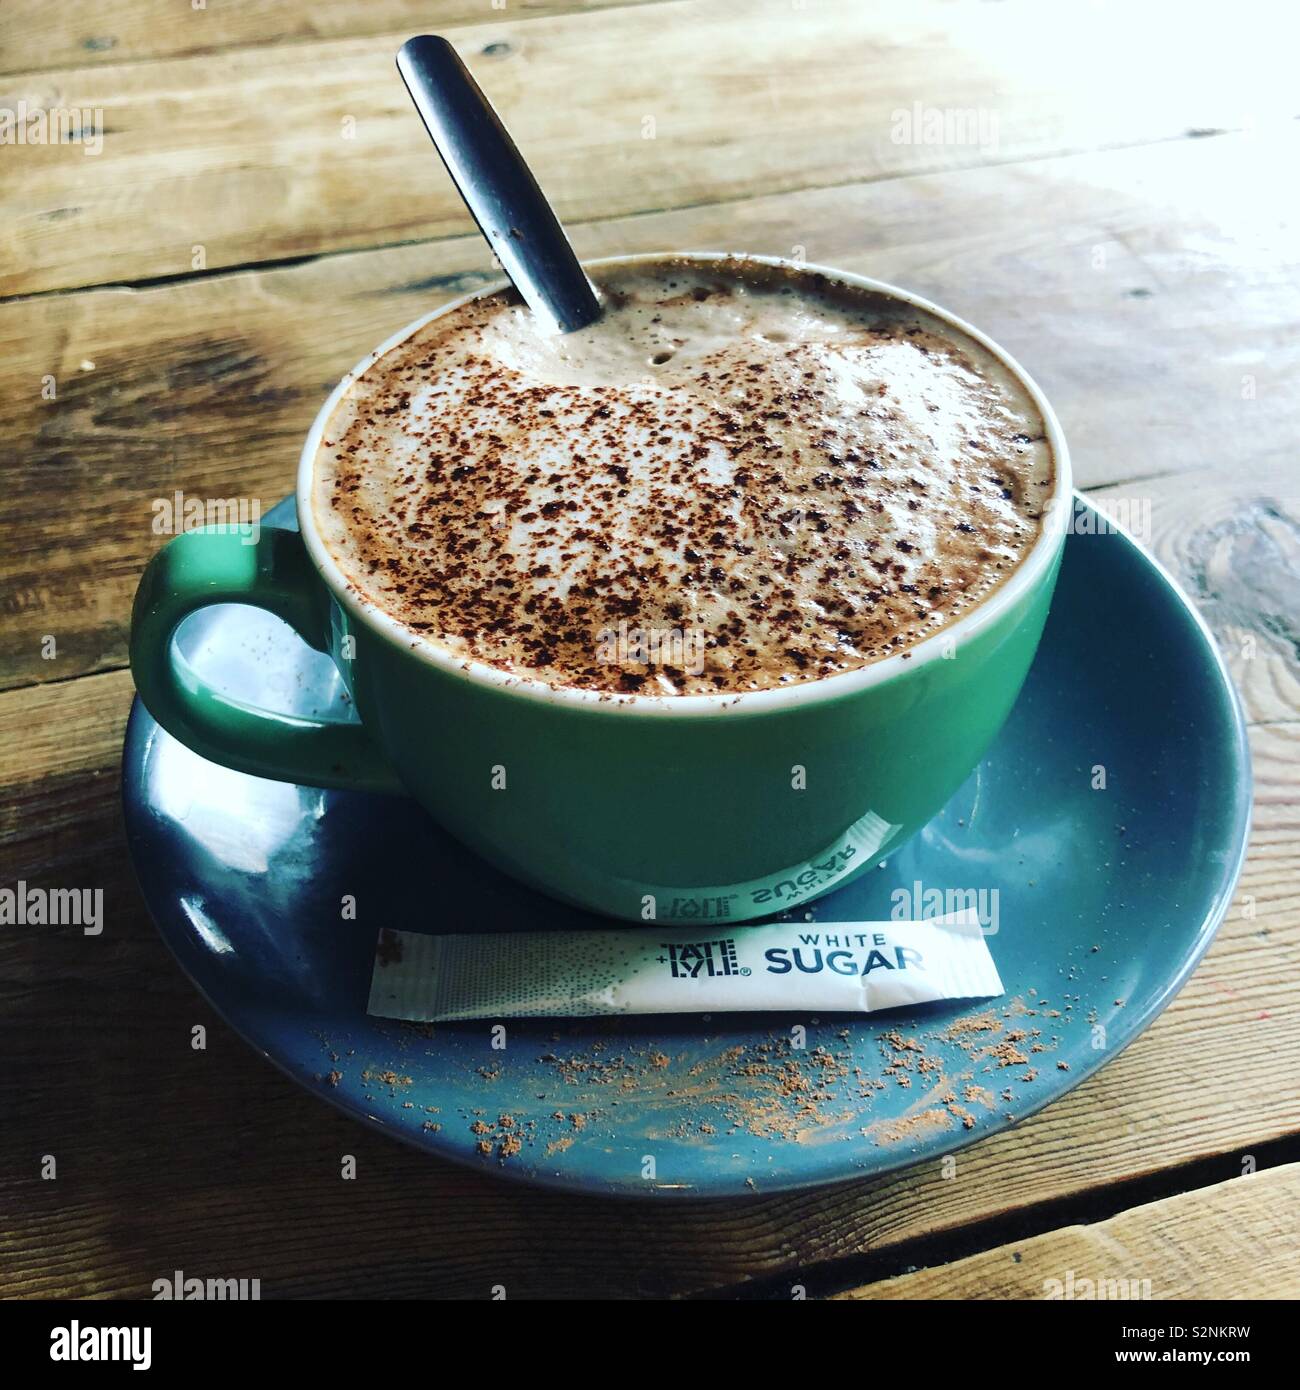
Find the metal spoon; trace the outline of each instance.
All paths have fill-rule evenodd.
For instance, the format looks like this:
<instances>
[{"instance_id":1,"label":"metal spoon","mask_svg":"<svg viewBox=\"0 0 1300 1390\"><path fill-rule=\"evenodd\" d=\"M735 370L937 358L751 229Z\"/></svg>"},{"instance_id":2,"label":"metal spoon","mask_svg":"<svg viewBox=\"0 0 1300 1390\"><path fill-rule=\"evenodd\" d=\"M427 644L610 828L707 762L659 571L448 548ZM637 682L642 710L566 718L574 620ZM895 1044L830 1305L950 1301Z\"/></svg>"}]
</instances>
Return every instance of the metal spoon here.
<instances>
[{"instance_id":1,"label":"metal spoon","mask_svg":"<svg viewBox=\"0 0 1300 1390\"><path fill-rule=\"evenodd\" d=\"M602 307L556 216L502 122L450 44L441 36L423 35L409 39L397 54L397 67L446 168L497 259L533 313L559 331L567 334L599 319Z\"/></svg>"}]
</instances>

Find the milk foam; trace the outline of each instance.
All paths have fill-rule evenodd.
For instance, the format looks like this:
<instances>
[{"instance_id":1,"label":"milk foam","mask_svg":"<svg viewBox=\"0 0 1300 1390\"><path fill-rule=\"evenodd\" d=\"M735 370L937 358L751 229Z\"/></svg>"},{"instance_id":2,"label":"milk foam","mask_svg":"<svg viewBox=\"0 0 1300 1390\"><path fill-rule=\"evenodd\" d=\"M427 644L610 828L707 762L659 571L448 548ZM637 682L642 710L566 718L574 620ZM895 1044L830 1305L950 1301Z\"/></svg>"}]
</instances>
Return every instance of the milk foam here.
<instances>
[{"instance_id":1,"label":"milk foam","mask_svg":"<svg viewBox=\"0 0 1300 1390\"><path fill-rule=\"evenodd\" d=\"M452 653L558 686L650 694L740 692L817 679L898 653L941 629L1000 585L1037 539L1054 472L1042 419L1021 384L985 349L925 311L791 267L774 269L737 259L710 263L667 260L595 271L606 309L599 323L572 335L543 335L511 292L479 299L426 325L361 374L328 420L315 466L314 516L328 548L353 586L411 629Z\"/></svg>"}]
</instances>

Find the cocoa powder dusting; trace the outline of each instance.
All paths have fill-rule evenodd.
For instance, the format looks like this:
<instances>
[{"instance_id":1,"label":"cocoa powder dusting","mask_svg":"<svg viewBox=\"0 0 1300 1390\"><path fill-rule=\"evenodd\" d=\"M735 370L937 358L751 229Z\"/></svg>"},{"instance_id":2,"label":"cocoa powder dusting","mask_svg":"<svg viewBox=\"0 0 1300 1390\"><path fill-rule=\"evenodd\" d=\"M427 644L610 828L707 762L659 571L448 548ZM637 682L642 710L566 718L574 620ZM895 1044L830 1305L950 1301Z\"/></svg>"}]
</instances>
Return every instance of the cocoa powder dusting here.
<instances>
[{"instance_id":1,"label":"cocoa powder dusting","mask_svg":"<svg viewBox=\"0 0 1300 1390\"><path fill-rule=\"evenodd\" d=\"M762 1040L729 1045L701 1058L695 1048L679 1053L653 1045L622 1046L617 1031L572 1051L558 1045L538 1058L555 1080L538 1094L537 1115L498 1112L484 1105L462 1114L477 1153L505 1163L536 1147L545 1158L557 1158L591 1135L602 1146L618 1134L620 1105L633 1105L643 1124L650 1115L648 1136L706 1143L738 1138L785 1143L868 1142L877 1146L917 1144L928 1135L960 1127L968 1132L1038 1079L1038 1069L1027 1066L1027 1045L1049 1054L1061 1039L1045 1035L1035 1022L1052 1012L1015 998L924 1031L839 1029L832 1043L798 1048L789 1034L774 1032ZM395 1095L415 1083L410 1072L372 1065L360 1073L364 1084ZM863 1110L891 1086L915 1094L902 1114L890 1113L863 1124ZM502 1063L471 1068L488 1089L502 1076ZM338 1086L343 1074L336 1069L319 1079ZM424 1132L442 1132L443 1123L424 1120ZM983 1081L997 1079L998 1097ZM584 1025L574 1025L566 1033L583 1035ZM1007 1085L1006 1069L1017 1068ZM567 1034L552 1034L557 1045Z\"/></svg>"},{"instance_id":2,"label":"cocoa powder dusting","mask_svg":"<svg viewBox=\"0 0 1300 1390\"><path fill-rule=\"evenodd\" d=\"M922 310L803 271L734 259L703 266L680 261L595 272L607 295L607 314L584 333L548 339L510 292L478 299L418 330L355 381L328 421L317 459L312 511L323 539L357 593L457 659L472 658L516 676L616 695L736 693L819 679L904 652L978 603L1014 570L1037 538L1055 470L1042 419L1025 390L986 349Z\"/></svg>"}]
</instances>

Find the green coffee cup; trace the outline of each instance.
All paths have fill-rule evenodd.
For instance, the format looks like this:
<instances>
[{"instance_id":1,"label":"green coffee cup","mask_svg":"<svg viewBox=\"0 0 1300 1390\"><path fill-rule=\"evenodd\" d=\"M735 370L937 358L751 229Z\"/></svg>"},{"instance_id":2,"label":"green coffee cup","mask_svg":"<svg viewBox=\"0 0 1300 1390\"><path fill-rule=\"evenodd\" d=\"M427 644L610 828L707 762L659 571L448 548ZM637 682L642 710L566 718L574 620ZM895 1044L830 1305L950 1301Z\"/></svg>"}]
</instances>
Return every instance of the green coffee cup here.
<instances>
[{"instance_id":1,"label":"green coffee cup","mask_svg":"<svg viewBox=\"0 0 1300 1390\"><path fill-rule=\"evenodd\" d=\"M161 726L205 758L247 773L314 786L409 794L464 843L521 881L578 906L629 921L744 921L795 907L847 882L926 824L969 774L1008 715L1031 663L1048 611L1065 537L1064 526L1049 523L1017 569L977 607L911 650L860 669L805 684L738 695L618 696L552 687L453 656L413 633L353 590L322 543L311 512L311 469L328 416L353 379L407 336L463 299L411 324L363 360L325 402L304 444L296 492L301 533L267 527L256 534L211 528L179 535L147 566L135 601L130 659L140 698ZM186 664L172 638L187 615L213 603L248 603L276 614L338 666L361 723L327 722L242 706ZM1057 466L1048 519L1069 513L1070 467L1061 429L1041 392L1012 359L982 334L932 304L875 281L827 269L823 274L919 306L982 344L1023 383L1043 417Z\"/></svg>"}]
</instances>

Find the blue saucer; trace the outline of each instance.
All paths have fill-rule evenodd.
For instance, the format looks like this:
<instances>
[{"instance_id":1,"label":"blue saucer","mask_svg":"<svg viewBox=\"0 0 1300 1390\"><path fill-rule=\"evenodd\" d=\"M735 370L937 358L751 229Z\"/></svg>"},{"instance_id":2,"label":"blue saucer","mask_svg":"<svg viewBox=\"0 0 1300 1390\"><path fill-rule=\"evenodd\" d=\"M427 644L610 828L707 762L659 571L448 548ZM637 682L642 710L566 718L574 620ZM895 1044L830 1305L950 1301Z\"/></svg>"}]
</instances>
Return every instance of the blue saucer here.
<instances>
[{"instance_id":1,"label":"blue saucer","mask_svg":"<svg viewBox=\"0 0 1300 1390\"><path fill-rule=\"evenodd\" d=\"M821 923L883 919L936 889L976 890L999 929L989 942L1007 991L1002 999L821 1019L734 1015L507 1022L503 1040L488 1023L427 1027L370 1018L365 1011L378 930L456 931L605 925L515 885L449 839L412 802L272 783L213 766L168 737L136 701L127 731L123 775L127 832L142 891L162 935L197 986L236 1030L299 1083L358 1119L443 1157L530 1182L600 1193L717 1196L788 1189L878 1174L946 1153L1025 1118L1087 1078L1143 1031L1189 977L1228 907L1247 843L1250 767L1240 706L1206 628L1165 573L1124 534L1071 535L1046 636L1018 705L986 759L932 824L874 871L796 914ZM226 606L196 615L180 636L189 659L255 704L349 717L333 667L264 613ZM268 516L270 524L294 525L289 501ZM356 899L355 919L342 915L345 894Z\"/></svg>"}]
</instances>

